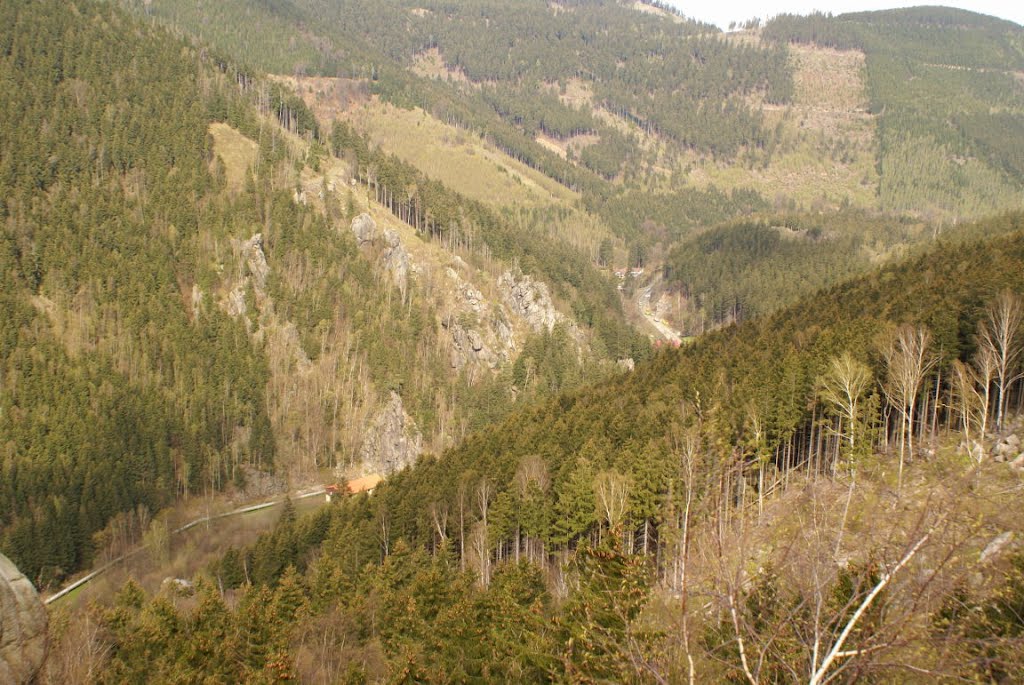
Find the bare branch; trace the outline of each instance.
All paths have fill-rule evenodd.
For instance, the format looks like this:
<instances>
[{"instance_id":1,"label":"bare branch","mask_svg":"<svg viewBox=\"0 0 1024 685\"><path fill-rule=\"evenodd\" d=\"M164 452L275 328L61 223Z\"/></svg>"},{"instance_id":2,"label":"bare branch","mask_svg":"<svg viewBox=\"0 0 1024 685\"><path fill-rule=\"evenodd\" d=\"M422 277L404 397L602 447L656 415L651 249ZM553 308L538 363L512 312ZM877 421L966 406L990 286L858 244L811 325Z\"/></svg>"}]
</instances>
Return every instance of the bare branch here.
<instances>
[{"instance_id":1,"label":"bare branch","mask_svg":"<svg viewBox=\"0 0 1024 685\"><path fill-rule=\"evenodd\" d=\"M894 575L905 566L928 540L935 529L934 525L928 532L917 541L891 570L883 575L879 581L861 603L857 610L847 623L821 665L813 675L808 685L819 685L835 659L838 658L844 644L860 619L876 598L888 584Z\"/></svg>"}]
</instances>

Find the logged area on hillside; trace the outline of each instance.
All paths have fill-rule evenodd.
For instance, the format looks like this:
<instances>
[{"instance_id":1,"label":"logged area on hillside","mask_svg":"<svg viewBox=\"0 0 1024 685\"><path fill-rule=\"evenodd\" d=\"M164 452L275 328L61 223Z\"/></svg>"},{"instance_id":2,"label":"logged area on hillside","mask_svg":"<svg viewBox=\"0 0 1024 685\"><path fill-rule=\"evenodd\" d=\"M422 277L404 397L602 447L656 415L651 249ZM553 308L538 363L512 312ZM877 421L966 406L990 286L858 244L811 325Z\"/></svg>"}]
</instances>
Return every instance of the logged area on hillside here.
<instances>
[{"instance_id":1,"label":"logged area on hillside","mask_svg":"<svg viewBox=\"0 0 1024 685\"><path fill-rule=\"evenodd\" d=\"M750 20L725 32L654 0L11 0L0 5L0 682L11 683L366 682L674 683L1009 682L1024 681L1024 545L1024 232L1024 28L1012 22L942 7Z\"/></svg>"}]
</instances>

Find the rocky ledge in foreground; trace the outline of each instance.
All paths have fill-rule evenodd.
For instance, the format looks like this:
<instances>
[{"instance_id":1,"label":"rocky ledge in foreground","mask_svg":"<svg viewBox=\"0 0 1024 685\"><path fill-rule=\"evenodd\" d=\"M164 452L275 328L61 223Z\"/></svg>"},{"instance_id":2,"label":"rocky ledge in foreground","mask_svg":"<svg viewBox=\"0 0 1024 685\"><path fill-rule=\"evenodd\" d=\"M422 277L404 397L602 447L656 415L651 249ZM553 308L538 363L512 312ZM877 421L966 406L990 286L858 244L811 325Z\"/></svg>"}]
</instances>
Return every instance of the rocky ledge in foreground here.
<instances>
[{"instance_id":1,"label":"rocky ledge in foreground","mask_svg":"<svg viewBox=\"0 0 1024 685\"><path fill-rule=\"evenodd\" d=\"M0 683L22 684L32 682L43 663L47 647L47 613L33 585L10 560L0 553Z\"/></svg>"}]
</instances>

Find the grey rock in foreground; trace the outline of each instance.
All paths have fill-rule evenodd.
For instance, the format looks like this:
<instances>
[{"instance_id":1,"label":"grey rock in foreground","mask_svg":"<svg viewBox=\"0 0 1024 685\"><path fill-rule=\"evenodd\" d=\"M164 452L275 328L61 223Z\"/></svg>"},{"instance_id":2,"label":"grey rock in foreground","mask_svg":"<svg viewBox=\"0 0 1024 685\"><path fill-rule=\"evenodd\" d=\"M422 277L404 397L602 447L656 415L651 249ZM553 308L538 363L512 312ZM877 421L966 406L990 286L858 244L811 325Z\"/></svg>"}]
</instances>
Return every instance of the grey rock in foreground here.
<instances>
[{"instance_id":1,"label":"grey rock in foreground","mask_svg":"<svg viewBox=\"0 0 1024 685\"><path fill-rule=\"evenodd\" d=\"M47 612L32 584L4 555L0 554L0 683L16 685L32 682L42 665L47 652Z\"/></svg>"}]
</instances>

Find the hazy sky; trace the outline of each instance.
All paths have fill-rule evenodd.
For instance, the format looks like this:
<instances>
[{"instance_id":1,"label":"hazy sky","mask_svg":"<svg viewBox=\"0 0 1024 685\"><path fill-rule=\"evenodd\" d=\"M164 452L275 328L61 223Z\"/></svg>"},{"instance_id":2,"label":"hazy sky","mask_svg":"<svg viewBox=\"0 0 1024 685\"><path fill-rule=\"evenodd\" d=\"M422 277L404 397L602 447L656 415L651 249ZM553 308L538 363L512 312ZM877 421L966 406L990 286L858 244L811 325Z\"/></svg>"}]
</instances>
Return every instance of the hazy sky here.
<instances>
[{"instance_id":1,"label":"hazy sky","mask_svg":"<svg viewBox=\"0 0 1024 685\"><path fill-rule=\"evenodd\" d=\"M712 2L705 0L668 0L669 3L679 8L685 15L726 28L730 21L741 21L757 16L764 17L782 13L806 14L815 10L830 12L834 14L855 11L885 9L918 5L929 5L943 4L1007 19L1024 25L1024 3L1020 0L960 0L953 3L921 1L917 3L894 0L830 0L826 2L818 0L719 0Z\"/></svg>"}]
</instances>

